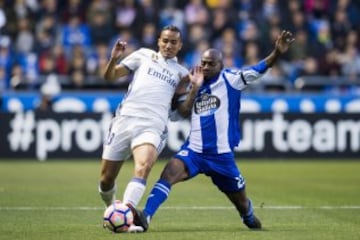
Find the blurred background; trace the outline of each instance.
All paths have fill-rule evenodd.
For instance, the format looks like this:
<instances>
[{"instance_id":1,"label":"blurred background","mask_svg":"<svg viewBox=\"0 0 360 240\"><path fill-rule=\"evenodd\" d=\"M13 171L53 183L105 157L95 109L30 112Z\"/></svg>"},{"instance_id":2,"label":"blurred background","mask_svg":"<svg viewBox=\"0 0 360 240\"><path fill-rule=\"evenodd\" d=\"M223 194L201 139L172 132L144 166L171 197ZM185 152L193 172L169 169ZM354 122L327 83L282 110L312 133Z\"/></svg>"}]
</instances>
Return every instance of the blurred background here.
<instances>
[{"instance_id":1,"label":"blurred background","mask_svg":"<svg viewBox=\"0 0 360 240\"><path fill-rule=\"evenodd\" d=\"M42 158L49 156L38 154L45 141L54 157L72 154L73 145L89 154L98 153L101 146L101 141L111 115L125 93L131 76L119 79L114 83L106 83L103 78L104 69L114 42L118 39L128 42L127 54L141 47L157 49L157 41L159 30L166 25L173 24L182 29L184 46L179 55L179 61L189 69L198 63L201 53L210 46L223 51L226 66L240 68L254 64L269 54L273 47L275 39L283 29L293 32L296 40L291 48L263 78L261 82L247 89L242 101L243 122L251 131L243 134L244 146L238 150L257 156L280 156L292 152L297 156L304 153L313 156L327 154L333 156L357 156L360 150L360 125L358 115L360 111L360 1L340 0L111 0L0 0L0 96L2 157L35 156ZM182 132L180 137L169 138L169 148L175 151L185 135L187 123L174 123L169 128L177 133ZM258 122L263 126L271 124L260 133L256 132ZM288 149L283 143L275 144L278 139L289 143ZM301 142L304 148L297 149ZM82 137L85 143L79 143ZM51 118L55 125L49 123ZM74 129L68 128L72 123Z\"/></svg>"}]
</instances>

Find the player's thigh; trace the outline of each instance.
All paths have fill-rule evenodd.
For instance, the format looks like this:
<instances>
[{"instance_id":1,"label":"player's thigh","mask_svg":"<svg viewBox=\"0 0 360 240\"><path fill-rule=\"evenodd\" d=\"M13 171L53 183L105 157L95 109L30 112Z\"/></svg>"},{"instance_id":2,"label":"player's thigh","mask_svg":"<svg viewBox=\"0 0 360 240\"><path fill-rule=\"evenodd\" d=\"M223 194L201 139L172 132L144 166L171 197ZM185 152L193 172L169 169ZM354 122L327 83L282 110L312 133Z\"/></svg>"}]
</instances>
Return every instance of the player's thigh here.
<instances>
[{"instance_id":1,"label":"player's thigh","mask_svg":"<svg viewBox=\"0 0 360 240\"><path fill-rule=\"evenodd\" d=\"M187 175L186 179L189 179L194 177L203 172L201 168L201 161L202 161L201 157L186 146L184 146L175 154L174 158L184 163L183 164Z\"/></svg>"},{"instance_id":2,"label":"player's thigh","mask_svg":"<svg viewBox=\"0 0 360 240\"><path fill-rule=\"evenodd\" d=\"M150 121L147 119L138 118L133 120L138 122L133 129L133 135L131 143L131 147L135 162L139 164L151 164L156 161L157 158L163 149L166 143L167 135L167 131L165 130L166 126L159 122L154 121Z\"/></svg>"},{"instance_id":3,"label":"player's thigh","mask_svg":"<svg viewBox=\"0 0 360 240\"><path fill-rule=\"evenodd\" d=\"M127 117L120 116L113 119L107 134L104 140L103 147L102 159L114 161L122 161L128 159L131 154L131 146L130 146L132 138L133 121Z\"/></svg>"},{"instance_id":4,"label":"player's thigh","mask_svg":"<svg viewBox=\"0 0 360 240\"><path fill-rule=\"evenodd\" d=\"M229 163L212 166L213 168L210 174L208 174L211 178L214 184L223 192L238 192L244 189L245 187L245 180L243 176L242 176L235 163L235 162L230 161Z\"/></svg>"},{"instance_id":5,"label":"player's thigh","mask_svg":"<svg viewBox=\"0 0 360 240\"><path fill-rule=\"evenodd\" d=\"M153 120L141 118L133 118L134 123L133 124L132 134L131 149L135 149L137 147L142 145L147 144L153 145L156 151L160 154L164 147L166 143L167 137L167 130L165 124L159 120Z\"/></svg>"},{"instance_id":6,"label":"player's thigh","mask_svg":"<svg viewBox=\"0 0 360 240\"><path fill-rule=\"evenodd\" d=\"M212 182L218 187L220 191L225 192L235 192L242 191L245 187L245 182L244 178L240 175L236 176L231 176L221 175L217 173L211 175Z\"/></svg>"}]
</instances>

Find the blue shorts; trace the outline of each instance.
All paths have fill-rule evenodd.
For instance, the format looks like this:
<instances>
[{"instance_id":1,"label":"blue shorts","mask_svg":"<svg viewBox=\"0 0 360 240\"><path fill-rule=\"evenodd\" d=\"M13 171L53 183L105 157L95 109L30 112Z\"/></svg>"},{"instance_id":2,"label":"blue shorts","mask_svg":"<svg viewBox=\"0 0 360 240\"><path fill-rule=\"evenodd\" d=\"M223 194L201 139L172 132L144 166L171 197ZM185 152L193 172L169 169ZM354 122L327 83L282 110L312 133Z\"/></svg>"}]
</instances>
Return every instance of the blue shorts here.
<instances>
[{"instance_id":1,"label":"blue shorts","mask_svg":"<svg viewBox=\"0 0 360 240\"><path fill-rule=\"evenodd\" d=\"M235 162L233 153L217 154L204 154L195 152L188 148L185 144L180 151L176 153L174 157L179 159L183 161L189 173L189 179L194 177L199 174L204 174L210 177L213 183L218 187L220 191L225 192L235 192L242 191L245 187L245 180L242 176Z\"/></svg>"}]
</instances>

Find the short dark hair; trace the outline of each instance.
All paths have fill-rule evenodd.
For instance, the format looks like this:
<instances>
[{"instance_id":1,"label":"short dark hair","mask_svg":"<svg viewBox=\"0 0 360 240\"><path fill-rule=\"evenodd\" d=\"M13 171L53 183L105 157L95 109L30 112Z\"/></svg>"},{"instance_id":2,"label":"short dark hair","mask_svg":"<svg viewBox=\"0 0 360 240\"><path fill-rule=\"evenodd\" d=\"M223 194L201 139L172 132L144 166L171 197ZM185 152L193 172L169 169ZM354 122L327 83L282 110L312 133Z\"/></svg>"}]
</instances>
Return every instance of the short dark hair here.
<instances>
[{"instance_id":1,"label":"short dark hair","mask_svg":"<svg viewBox=\"0 0 360 240\"><path fill-rule=\"evenodd\" d=\"M177 26L173 25L168 25L164 27L163 27L161 31L160 32L159 37L160 35L163 31L167 30L179 33L180 39L182 39L182 35L180 30Z\"/></svg>"}]
</instances>

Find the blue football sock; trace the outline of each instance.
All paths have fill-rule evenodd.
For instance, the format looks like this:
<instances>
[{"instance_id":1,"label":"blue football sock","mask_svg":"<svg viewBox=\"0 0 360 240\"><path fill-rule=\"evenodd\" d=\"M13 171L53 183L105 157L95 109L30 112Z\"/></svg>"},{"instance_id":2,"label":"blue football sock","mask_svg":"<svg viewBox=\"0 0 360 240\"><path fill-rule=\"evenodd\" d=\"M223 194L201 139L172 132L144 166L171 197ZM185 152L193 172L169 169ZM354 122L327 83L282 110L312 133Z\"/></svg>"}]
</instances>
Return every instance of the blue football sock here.
<instances>
[{"instance_id":1,"label":"blue football sock","mask_svg":"<svg viewBox=\"0 0 360 240\"><path fill-rule=\"evenodd\" d=\"M156 183L151 191L146 203L144 210L144 213L148 216L152 217L163 202L167 199L169 194L171 190L171 186L167 181L160 179Z\"/></svg>"},{"instance_id":2,"label":"blue football sock","mask_svg":"<svg viewBox=\"0 0 360 240\"><path fill-rule=\"evenodd\" d=\"M248 199L248 205L249 203L247 214L246 212L246 217L254 215L253 214L253 208L252 203L250 199Z\"/></svg>"},{"instance_id":3,"label":"blue football sock","mask_svg":"<svg viewBox=\"0 0 360 240\"><path fill-rule=\"evenodd\" d=\"M253 220L253 208L252 203L250 199L248 199L248 205L249 203L248 210L245 216L242 216L245 223L246 222L252 222Z\"/></svg>"}]
</instances>

